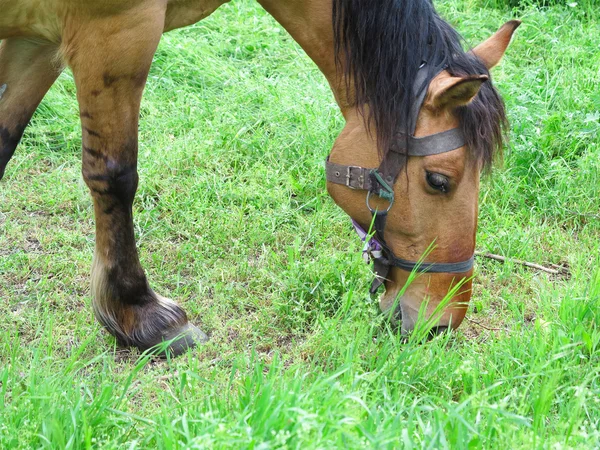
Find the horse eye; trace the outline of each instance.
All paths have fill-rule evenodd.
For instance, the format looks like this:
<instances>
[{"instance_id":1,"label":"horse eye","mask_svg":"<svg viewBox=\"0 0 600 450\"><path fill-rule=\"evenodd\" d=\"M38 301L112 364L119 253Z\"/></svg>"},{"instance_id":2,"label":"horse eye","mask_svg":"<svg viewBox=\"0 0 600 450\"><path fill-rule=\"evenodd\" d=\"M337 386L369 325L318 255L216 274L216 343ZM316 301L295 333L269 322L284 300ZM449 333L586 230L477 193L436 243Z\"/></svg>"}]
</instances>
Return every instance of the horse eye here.
<instances>
[{"instance_id":1,"label":"horse eye","mask_svg":"<svg viewBox=\"0 0 600 450\"><path fill-rule=\"evenodd\" d=\"M437 173L427 172L426 178L428 183L432 188L444 193L447 193L449 189L449 179L445 176L441 174Z\"/></svg>"}]
</instances>

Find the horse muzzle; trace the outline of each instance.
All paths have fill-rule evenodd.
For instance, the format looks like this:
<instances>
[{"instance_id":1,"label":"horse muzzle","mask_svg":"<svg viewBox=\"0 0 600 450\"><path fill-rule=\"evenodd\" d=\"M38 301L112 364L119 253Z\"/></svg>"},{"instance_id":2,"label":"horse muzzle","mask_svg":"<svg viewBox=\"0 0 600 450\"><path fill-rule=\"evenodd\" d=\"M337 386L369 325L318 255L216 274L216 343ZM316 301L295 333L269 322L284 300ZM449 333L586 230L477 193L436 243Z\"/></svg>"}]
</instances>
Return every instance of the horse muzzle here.
<instances>
[{"instance_id":1,"label":"horse muzzle","mask_svg":"<svg viewBox=\"0 0 600 450\"><path fill-rule=\"evenodd\" d=\"M404 336L414 330L418 321L425 321L424 326L430 329L432 334L438 334L449 328L454 329L458 327L464 319L471 294L471 281L467 280L459 285L456 294L452 296L453 288L451 283L444 283L445 280L436 280L435 285L441 286L437 289L432 289L432 284L426 284L418 279L412 282L400 296L399 289L388 289L380 298L380 309L385 314L395 311L390 316L392 323L401 325L401 331ZM439 278L441 274L431 275L432 278ZM447 278L445 273L441 278Z\"/></svg>"}]
</instances>

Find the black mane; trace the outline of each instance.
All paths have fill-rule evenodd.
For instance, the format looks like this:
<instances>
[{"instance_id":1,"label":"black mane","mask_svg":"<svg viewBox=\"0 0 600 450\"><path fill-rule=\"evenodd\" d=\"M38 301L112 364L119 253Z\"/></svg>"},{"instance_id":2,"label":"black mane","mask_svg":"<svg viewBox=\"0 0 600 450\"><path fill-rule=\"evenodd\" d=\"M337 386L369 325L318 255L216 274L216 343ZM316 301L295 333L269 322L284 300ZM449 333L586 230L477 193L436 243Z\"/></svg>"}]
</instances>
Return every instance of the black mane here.
<instances>
[{"instance_id":1,"label":"black mane","mask_svg":"<svg viewBox=\"0 0 600 450\"><path fill-rule=\"evenodd\" d=\"M431 0L333 0L333 19L336 62L348 81L347 88L353 90L356 104L361 108L368 104L368 115L365 119L369 128L374 124L380 153L385 153L393 140L407 123L411 105L414 101L413 83L421 63L426 61L429 68L429 79L443 67L453 76L490 74L483 63L474 55L464 52L460 35L436 13ZM490 81L483 84L479 93L470 104L458 110L467 145L485 167L489 167L496 153L501 153L507 127L507 122L503 101Z\"/></svg>"}]
</instances>

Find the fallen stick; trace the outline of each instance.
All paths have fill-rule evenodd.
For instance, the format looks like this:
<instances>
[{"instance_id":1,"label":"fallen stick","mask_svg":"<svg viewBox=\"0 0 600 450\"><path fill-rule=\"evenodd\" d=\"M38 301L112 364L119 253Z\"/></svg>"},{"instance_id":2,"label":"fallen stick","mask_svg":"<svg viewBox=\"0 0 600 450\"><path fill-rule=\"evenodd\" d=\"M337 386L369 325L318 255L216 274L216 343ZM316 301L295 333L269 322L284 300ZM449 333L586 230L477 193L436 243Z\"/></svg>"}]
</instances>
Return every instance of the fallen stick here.
<instances>
[{"instance_id":1,"label":"fallen stick","mask_svg":"<svg viewBox=\"0 0 600 450\"><path fill-rule=\"evenodd\" d=\"M465 316L466 320L477 325L487 330L492 331L505 331L510 333L510 330L503 328L487 327L489 326L484 325L479 322L469 318L470 317Z\"/></svg>"},{"instance_id":2,"label":"fallen stick","mask_svg":"<svg viewBox=\"0 0 600 450\"><path fill-rule=\"evenodd\" d=\"M554 269L530 262L506 257L500 255L484 252L476 251L474 255L478 256L499 261L503 263L507 262L511 262L517 264L523 265L527 267L535 269L556 275L561 275L570 274L567 268L561 266L553 265L554 267L558 267L558 269Z\"/></svg>"},{"instance_id":3,"label":"fallen stick","mask_svg":"<svg viewBox=\"0 0 600 450\"><path fill-rule=\"evenodd\" d=\"M582 217L590 217L596 219L600 219L600 214L588 213L583 213L576 211L571 210L567 210L567 212Z\"/></svg>"}]
</instances>

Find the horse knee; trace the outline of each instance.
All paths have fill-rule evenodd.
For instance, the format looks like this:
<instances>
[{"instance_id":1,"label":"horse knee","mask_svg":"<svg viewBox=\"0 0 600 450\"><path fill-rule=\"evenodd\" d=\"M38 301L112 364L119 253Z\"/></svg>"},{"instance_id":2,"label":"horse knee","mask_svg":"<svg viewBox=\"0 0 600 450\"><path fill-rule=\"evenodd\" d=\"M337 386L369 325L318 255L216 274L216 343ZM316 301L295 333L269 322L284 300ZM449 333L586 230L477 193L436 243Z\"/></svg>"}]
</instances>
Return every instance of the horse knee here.
<instances>
[{"instance_id":1,"label":"horse knee","mask_svg":"<svg viewBox=\"0 0 600 450\"><path fill-rule=\"evenodd\" d=\"M117 201L123 205L131 205L136 192L139 178L136 164L119 161L100 155L96 158L102 160L93 164L86 164L85 159L82 170L83 177L93 196L101 198L109 197ZM87 153L90 153L90 149L87 149Z\"/></svg>"}]
</instances>

